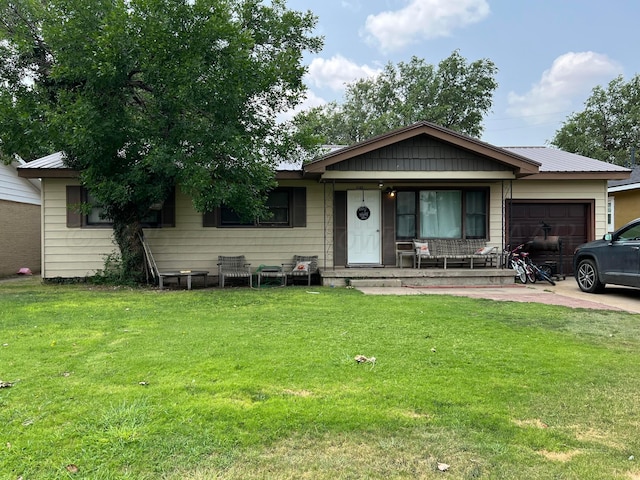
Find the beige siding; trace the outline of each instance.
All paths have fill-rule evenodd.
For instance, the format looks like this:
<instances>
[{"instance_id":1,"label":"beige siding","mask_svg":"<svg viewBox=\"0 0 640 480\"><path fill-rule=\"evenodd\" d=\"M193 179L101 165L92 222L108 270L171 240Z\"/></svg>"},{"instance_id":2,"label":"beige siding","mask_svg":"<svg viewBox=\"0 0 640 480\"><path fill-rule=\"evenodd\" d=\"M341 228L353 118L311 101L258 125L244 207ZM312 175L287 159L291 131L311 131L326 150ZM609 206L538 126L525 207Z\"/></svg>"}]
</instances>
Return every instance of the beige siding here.
<instances>
[{"instance_id":1,"label":"beige siding","mask_svg":"<svg viewBox=\"0 0 640 480\"><path fill-rule=\"evenodd\" d=\"M504 215L504 197L508 192L510 182L498 182L490 184L489 228L489 237L487 243L490 246L496 246L500 252L504 248L503 241L505 232Z\"/></svg>"},{"instance_id":2,"label":"beige siding","mask_svg":"<svg viewBox=\"0 0 640 480\"><path fill-rule=\"evenodd\" d=\"M112 233L110 229L98 228L66 228L66 185L71 184L68 179L43 179L43 257L42 276L49 279L58 277L69 278L91 276L95 274L97 270L104 268L104 257L117 250L112 240Z\"/></svg>"},{"instance_id":3,"label":"beige siding","mask_svg":"<svg viewBox=\"0 0 640 480\"><path fill-rule=\"evenodd\" d=\"M254 269L261 265L278 265L291 261L294 254L305 255L319 255L319 265L324 266L323 243L324 221L322 201L323 186L316 183L309 182L303 185L307 187L307 228L218 228L202 226L202 214L194 210L190 199L178 191L176 197L176 228L146 229L145 235L160 269L173 269L178 268L203 269L216 273L218 255L244 255ZM281 182L282 186L295 185Z\"/></svg>"},{"instance_id":4,"label":"beige siding","mask_svg":"<svg viewBox=\"0 0 640 480\"><path fill-rule=\"evenodd\" d=\"M194 210L190 199L178 191L176 197L176 228L146 229L145 234L160 269L204 269L217 274L217 255L244 255L254 268L263 265L276 265L290 261L293 255L318 255L321 268L333 268L333 211L334 185L330 183L319 183L312 181L284 181L281 186L305 186L307 190L307 226L302 228L215 228L202 226L202 215ZM104 257L116 250L110 228L66 228L66 186L70 180L60 179L47 179L43 186L44 205L43 252L44 257L43 274L44 278L65 277L82 277L93 274L104 267ZM504 202L510 198L533 201L542 199L595 201L596 238L606 232L607 181L573 180L533 180L529 181L497 181L474 184L490 187L489 244L501 248L504 231ZM341 190L356 188L378 188L377 181L375 185L370 183L336 184L335 188ZM453 184L432 182L427 187L449 186Z\"/></svg>"},{"instance_id":5,"label":"beige siding","mask_svg":"<svg viewBox=\"0 0 640 480\"><path fill-rule=\"evenodd\" d=\"M216 275L218 255L244 255L255 269L261 264L276 265L291 261L294 254L319 255L319 264L324 267L323 240L324 236L323 185L307 182L307 228L203 228L202 215L194 210L190 199L178 191L176 197L176 228L146 229L145 234L160 269L205 269ZM43 272L43 278L63 277L67 278L91 276L104 267L104 257L117 249L113 242L111 230L102 228L66 228L66 187L68 180L47 179L44 190L46 208L44 226L44 255L46 259ZM294 185L281 182L283 186Z\"/></svg>"},{"instance_id":6,"label":"beige siding","mask_svg":"<svg viewBox=\"0 0 640 480\"><path fill-rule=\"evenodd\" d=\"M607 232L607 180L525 180L513 183L513 198L520 200L530 200L534 201L543 199L556 200L584 200L585 202L594 201L594 229L595 238L599 238Z\"/></svg>"}]
</instances>

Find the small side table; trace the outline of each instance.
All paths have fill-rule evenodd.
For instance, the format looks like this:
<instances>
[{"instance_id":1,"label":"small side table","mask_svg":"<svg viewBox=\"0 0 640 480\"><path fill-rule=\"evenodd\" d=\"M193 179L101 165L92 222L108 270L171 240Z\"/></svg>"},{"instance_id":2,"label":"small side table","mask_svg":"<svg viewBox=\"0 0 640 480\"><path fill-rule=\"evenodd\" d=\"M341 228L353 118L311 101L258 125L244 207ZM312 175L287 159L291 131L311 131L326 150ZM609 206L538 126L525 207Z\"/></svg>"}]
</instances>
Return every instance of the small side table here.
<instances>
[{"instance_id":1,"label":"small side table","mask_svg":"<svg viewBox=\"0 0 640 480\"><path fill-rule=\"evenodd\" d=\"M158 273L159 279L159 288L162 289L164 288L164 277L169 278L173 277L178 279L179 286L181 278L186 277L187 279L187 289L190 290L192 289L192 277L203 276L203 284L205 288L207 285L207 277L210 271L192 270L181 270L179 271L172 271L160 272Z\"/></svg>"},{"instance_id":2,"label":"small side table","mask_svg":"<svg viewBox=\"0 0 640 480\"><path fill-rule=\"evenodd\" d=\"M405 256L406 257L411 257L412 261L412 264L413 268L416 268L416 263L415 254L413 250L399 250L397 253L397 259L399 266L402 270L403 266Z\"/></svg>"},{"instance_id":3,"label":"small side table","mask_svg":"<svg viewBox=\"0 0 640 480\"><path fill-rule=\"evenodd\" d=\"M257 272L258 288L260 288L261 284L264 279L280 279L280 286L286 286L286 275L284 272L282 267L264 267Z\"/></svg>"}]
</instances>

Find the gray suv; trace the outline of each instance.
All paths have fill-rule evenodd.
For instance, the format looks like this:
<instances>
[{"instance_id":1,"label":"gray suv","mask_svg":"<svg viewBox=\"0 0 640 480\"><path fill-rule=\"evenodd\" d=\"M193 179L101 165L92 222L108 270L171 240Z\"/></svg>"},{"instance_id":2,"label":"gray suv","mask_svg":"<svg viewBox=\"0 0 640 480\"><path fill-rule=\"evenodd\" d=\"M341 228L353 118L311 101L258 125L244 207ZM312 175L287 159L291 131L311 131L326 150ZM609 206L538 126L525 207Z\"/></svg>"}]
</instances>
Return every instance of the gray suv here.
<instances>
[{"instance_id":1,"label":"gray suv","mask_svg":"<svg viewBox=\"0 0 640 480\"><path fill-rule=\"evenodd\" d=\"M586 243L579 246L575 249L573 264L575 277L579 287L582 291L590 293L601 293L607 283L633 287L640 287L640 217L630 222L613 233L606 233L602 239Z\"/></svg>"}]
</instances>

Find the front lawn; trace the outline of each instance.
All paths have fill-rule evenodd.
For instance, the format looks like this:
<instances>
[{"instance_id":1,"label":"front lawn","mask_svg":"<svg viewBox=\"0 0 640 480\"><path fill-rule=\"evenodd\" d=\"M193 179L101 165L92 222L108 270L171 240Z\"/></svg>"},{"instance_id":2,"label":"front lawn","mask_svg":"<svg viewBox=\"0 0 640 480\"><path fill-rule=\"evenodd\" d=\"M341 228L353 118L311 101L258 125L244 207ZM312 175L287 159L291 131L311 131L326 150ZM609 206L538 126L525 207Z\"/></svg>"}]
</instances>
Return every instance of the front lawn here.
<instances>
[{"instance_id":1,"label":"front lawn","mask_svg":"<svg viewBox=\"0 0 640 480\"><path fill-rule=\"evenodd\" d=\"M393 297L364 296L356 290L303 287L177 291L137 290L72 286L45 286L32 280L0 284L0 444L0 478L7 479L317 479L483 478L500 479L640 479L640 317L631 314L433 295ZM357 354L376 361L356 363Z\"/></svg>"}]
</instances>

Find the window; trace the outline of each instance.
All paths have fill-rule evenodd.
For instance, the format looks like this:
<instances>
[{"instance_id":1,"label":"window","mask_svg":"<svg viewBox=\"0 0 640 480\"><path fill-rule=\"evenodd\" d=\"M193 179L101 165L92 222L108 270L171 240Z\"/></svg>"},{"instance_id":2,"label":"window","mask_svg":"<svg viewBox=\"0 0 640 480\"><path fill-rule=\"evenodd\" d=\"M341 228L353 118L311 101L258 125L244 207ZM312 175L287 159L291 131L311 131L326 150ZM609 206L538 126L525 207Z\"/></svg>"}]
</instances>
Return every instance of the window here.
<instances>
[{"instance_id":1,"label":"window","mask_svg":"<svg viewBox=\"0 0 640 480\"><path fill-rule=\"evenodd\" d=\"M462 196L462 191L449 190L451 191L420 191L419 201L420 221L420 228L419 230L421 238L461 238L462 224L461 212Z\"/></svg>"},{"instance_id":2,"label":"window","mask_svg":"<svg viewBox=\"0 0 640 480\"><path fill-rule=\"evenodd\" d=\"M95 201L86 189L80 186L67 186L66 192L67 202L67 228L102 227L111 227L113 222L109 219L104 217L102 208L95 205ZM163 204L151 208L148 214L142 221L142 227L149 228L175 227L175 193L173 190ZM94 205L86 214L79 207L85 204Z\"/></svg>"},{"instance_id":3,"label":"window","mask_svg":"<svg viewBox=\"0 0 640 480\"><path fill-rule=\"evenodd\" d=\"M463 190L447 189L437 190L398 191L396 205L396 235L398 240L408 240L416 237L425 238L487 238L488 218L488 194L486 189L467 189Z\"/></svg>"},{"instance_id":4,"label":"window","mask_svg":"<svg viewBox=\"0 0 640 480\"><path fill-rule=\"evenodd\" d=\"M637 241L640 237L640 223L636 223L618 234L617 240L624 241Z\"/></svg>"},{"instance_id":5,"label":"window","mask_svg":"<svg viewBox=\"0 0 640 480\"><path fill-rule=\"evenodd\" d=\"M231 208L224 205L212 212L205 213L203 216L203 227L302 227L306 226L306 188L302 187L280 187L270 191L265 205L270 214L267 218L247 222L242 220Z\"/></svg>"},{"instance_id":6,"label":"window","mask_svg":"<svg viewBox=\"0 0 640 480\"><path fill-rule=\"evenodd\" d=\"M615 229L614 221L615 205L615 197L608 197L607 210L607 228L608 232L613 232Z\"/></svg>"},{"instance_id":7,"label":"window","mask_svg":"<svg viewBox=\"0 0 640 480\"><path fill-rule=\"evenodd\" d=\"M270 193L266 205L267 208L270 213L267 220L258 223L264 225L266 224L271 225L289 226L289 217L290 191L284 190L276 190Z\"/></svg>"},{"instance_id":8,"label":"window","mask_svg":"<svg viewBox=\"0 0 640 480\"><path fill-rule=\"evenodd\" d=\"M112 226L112 220L104 216L102 207L96 206L96 202L92 195L85 190L85 202L92 206L90 212L86 215L85 224L89 226Z\"/></svg>"},{"instance_id":9,"label":"window","mask_svg":"<svg viewBox=\"0 0 640 480\"><path fill-rule=\"evenodd\" d=\"M464 192L465 218L465 238L483 239L487 238L487 226L488 222L487 207L487 193L484 189L480 191L468 191Z\"/></svg>"},{"instance_id":10,"label":"window","mask_svg":"<svg viewBox=\"0 0 640 480\"><path fill-rule=\"evenodd\" d=\"M406 238L411 239L416 237L415 233L416 231L416 192L408 191L398 191L396 197L396 230L398 238Z\"/></svg>"}]
</instances>

